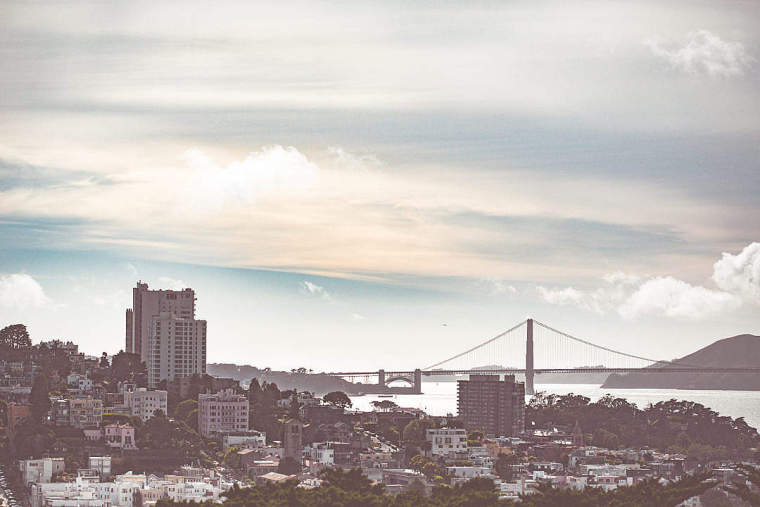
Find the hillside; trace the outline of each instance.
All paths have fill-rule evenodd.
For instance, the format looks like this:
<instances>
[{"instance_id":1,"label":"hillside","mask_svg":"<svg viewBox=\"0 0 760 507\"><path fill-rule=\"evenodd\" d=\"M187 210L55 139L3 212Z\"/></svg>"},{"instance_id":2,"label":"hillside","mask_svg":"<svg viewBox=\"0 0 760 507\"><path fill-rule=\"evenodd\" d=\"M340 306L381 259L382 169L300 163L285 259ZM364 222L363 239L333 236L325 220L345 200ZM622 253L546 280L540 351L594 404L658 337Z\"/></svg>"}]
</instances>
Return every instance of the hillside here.
<instances>
[{"instance_id":1,"label":"hillside","mask_svg":"<svg viewBox=\"0 0 760 507\"><path fill-rule=\"evenodd\" d=\"M611 374L602 387L607 388L647 388L725 390L760 390L760 375L752 374L738 374L656 373L635 373L631 374ZM693 353L673 361L675 362L702 367L760 367L760 336L743 334L720 340ZM666 365L658 365L650 367L654 370L669 367Z\"/></svg>"}]
</instances>

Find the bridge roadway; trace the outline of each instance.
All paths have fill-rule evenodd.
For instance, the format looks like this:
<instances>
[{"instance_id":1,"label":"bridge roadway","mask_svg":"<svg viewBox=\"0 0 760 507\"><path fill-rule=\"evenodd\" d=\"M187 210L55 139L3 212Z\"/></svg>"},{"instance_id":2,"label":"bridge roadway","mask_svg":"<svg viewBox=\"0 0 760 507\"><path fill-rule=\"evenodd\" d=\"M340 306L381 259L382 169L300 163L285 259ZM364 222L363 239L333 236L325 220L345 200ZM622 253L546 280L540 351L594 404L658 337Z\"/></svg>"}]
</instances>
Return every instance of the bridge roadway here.
<instances>
[{"instance_id":1,"label":"bridge roadway","mask_svg":"<svg viewBox=\"0 0 760 507\"><path fill-rule=\"evenodd\" d=\"M534 374L551 373L673 373L728 373L751 374L760 374L760 367L716 368L674 367L620 368L601 368L595 367L581 368L537 368L533 369ZM423 376L450 375L526 374L526 369L479 369L477 370L426 370L418 371ZM377 376L380 371L370 372L326 372L327 375L339 377L362 377ZM394 371L384 370L385 378L398 377L412 377L416 371Z\"/></svg>"}]
</instances>

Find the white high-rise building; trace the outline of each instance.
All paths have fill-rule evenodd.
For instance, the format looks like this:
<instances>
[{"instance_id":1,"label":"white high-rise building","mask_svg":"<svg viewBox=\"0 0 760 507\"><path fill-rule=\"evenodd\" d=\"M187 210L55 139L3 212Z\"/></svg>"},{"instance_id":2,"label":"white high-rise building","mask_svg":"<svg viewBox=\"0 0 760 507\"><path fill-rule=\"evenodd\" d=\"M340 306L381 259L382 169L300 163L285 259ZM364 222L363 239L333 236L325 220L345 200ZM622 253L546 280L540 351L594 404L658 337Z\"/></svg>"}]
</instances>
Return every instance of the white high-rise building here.
<instances>
[{"instance_id":1,"label":"white high-rise building","mask_svg":"<svg viewBox=\"0 0 760 507\"><path fill-rule=\"evenodd\" d=\"M195 374L204 374L206 370L206 320L195 320L195 292L189 288L181 290L149 290L147 283L138 282L133 291L133 309L127 311L126 334L126 351L140 355L141 360L146 363L148 374L148 386L155 387L163 380L171 380Z\"/></svg>"},{"instance_id":2,"label":"white high-rise building","mask_svg":"<svg viewBox=\"0 0 760 507\"><path fill-rule=\"evenodd\" d=\"M147 336L148 354L145 360L148 374L148 386L155 387L162 380L172 380L206 372L206 321L179 317L170 312L161 312L157 315L152 317Z\"/></svg>"},{"instance_id":3,"label":"white high-rise building","mask_svg":"<svg viewBox=\"0 0 760 507\"><path fill-rule=\"evenodd\" d=\"M140 354L141 360L147 362L148 348L147 340L152 318L163 312L168 312L180 318L189 319L195 319L195 292L189 288L181 290L150 290L147 283L138 282L133 291L133 308L127 312L125 352Z\"/></svg>"}]
</instances>

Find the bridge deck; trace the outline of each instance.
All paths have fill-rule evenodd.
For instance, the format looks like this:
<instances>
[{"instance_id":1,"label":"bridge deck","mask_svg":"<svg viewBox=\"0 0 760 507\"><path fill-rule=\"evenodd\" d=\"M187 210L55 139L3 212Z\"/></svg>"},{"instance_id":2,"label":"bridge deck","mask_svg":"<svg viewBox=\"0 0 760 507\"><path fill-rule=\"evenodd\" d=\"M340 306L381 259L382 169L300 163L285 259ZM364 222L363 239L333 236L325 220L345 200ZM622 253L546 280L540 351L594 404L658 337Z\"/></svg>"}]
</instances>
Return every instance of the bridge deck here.
<instances>
[{"instance_id":1,"label":"bridge deck","mask_svg":"<svg viewBox=\"0 0 760 507\"><path fill-rule=\"evenodd\" d=\"M674 367L648 368L558 368L534 369L534 374L551 373L645 373L649 374L658 373L725 373L748 374L760 374L760 367L718 368L697 368L672 366ZM502 369L484 370L429 370L421 371L422 376L453 375L476 375L499 374L524 374L526 369ZM330 372L325 374L332 376L347 377L378 376L379 371L370 372ZM386 377L406 377L414 375L414 370L409 371L385 371Z\"/></svg>"}]
</instances>

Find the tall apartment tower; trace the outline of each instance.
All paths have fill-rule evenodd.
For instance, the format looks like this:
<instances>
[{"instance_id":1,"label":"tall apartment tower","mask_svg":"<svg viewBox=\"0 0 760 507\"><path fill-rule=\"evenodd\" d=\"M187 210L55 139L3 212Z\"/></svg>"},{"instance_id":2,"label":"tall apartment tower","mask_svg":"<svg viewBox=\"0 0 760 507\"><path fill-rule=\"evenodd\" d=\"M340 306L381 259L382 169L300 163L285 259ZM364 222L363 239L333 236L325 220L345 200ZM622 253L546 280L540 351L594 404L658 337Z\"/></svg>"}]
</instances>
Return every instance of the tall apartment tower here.
<instances>
[{"instance_id":1,"label":"tall apartment tower","mask_svg":"<svg viewBox=\"0 0 760 507\"><path fill-rule=\"evenodd\" d=\"M147 367L149 387L154 387L162 380L169 380L198 373L203 374L206 370L206 320L195 320L195 292L189 288L181 290L150 290L147 283L138 282L133 291L133 307L126 312L126 351L138 354Z\"/></svg>"},{"instance_id":2,"label":"tall apartment tower","mask_svg":"<svg viewBox=\"0 0 760 507\"><path fill-rule=\"evenodd\" d=\"M515 381L514 375L505 375L504 380L500 380L500 375L471 375L468 380L458 380L458 408L459 416L468 430L480 430L490 436L516 436L524 431L525 419L525 383Z\"/></svg>"},{"instance_id":3,"label":"tall apartment tower","mask_svg":"<svg viewBox=\"0 0 760 507\"><path fill-rule=\"evenodd\" d=\"M133 343L133 332L134 312L131 308L126 310L126 325L125 352L131 352L134 350Z\"/></svg>"}]
</instances>

